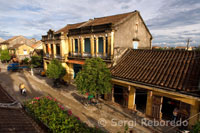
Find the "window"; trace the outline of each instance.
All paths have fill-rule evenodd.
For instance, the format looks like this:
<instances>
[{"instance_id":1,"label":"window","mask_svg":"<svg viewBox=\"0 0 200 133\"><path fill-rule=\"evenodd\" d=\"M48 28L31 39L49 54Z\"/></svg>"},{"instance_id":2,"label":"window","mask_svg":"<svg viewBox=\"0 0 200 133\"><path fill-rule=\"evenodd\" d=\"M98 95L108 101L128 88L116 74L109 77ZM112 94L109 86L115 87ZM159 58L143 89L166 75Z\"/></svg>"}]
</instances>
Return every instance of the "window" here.
<instances>
[{"instance_id":1,"label":"window","mask_svg":"<svg viewBox=\"0 0 200 133\"><path fill-rule=\"evenodd\" d=\"M78 39L75 39L75 53L78 53Z\"/></svg>"},{"instance_id":2,"label":"window","mask_svg":"<svg viewBox=\"0 0 200 133\"><path fill-rule=\"evenodd\" d=\"M99 53L103 53L103 37L99 37L98 41L99 45L98 51Z\"/></svg>"},{"instance_id":3,"label":"window","mask_svg":"<svg viewBox=\"0 0 200 133\"><path fill-rule=\"evenodd\" d=\"M27 50L22 51L24 52L24 55L27 55L27 53L28 55Z\"/></svg>"},{"instance_id":4,"label":"window","mask_svg":"<svg viewBox=\"0 0 200 133\"><path fill-rule=\"evenodd\" d=\"M133 49L138 49L138 41L133 41Z\"/></svg>"},{"instance_id":5,"label":"window","mask_svg":"<svg viewBox=\"0 0 200 133\"><path fill-rule=\"evenodd\" d=\"M59 55L60 55L60 45L58 43L56 46L56 54Z\"/></svg>"},{"instance_id":6,"label":"window","mask_svg":"<svg viewBox=\"0 0 200 133\"><path fill-rule=\"evenodd\" d=\"M85 38L84 42L85 40L85 51L86 53L90 53L91 51L90 42L90 38Z\"/></svg>"}]
</instances>

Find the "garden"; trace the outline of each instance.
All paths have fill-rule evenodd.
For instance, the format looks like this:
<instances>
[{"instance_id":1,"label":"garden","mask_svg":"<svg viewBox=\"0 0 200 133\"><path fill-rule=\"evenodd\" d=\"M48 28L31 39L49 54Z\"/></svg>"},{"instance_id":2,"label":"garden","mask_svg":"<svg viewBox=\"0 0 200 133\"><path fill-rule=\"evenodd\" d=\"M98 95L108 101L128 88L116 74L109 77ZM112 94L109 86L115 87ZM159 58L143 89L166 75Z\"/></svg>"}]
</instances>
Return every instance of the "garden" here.
<instances>
[{"instance_id":1,"label":"garden","mask_svg":"<svg viewBox=\"0 0 200 133\"><path fill-rule=\"evenodd\" d=\"M68 110L63 107L57 100L51 97L47 96L45 97L36 97L33 99L26 102L24 103L26 111L38 121L42 122L43 124L47 126L50 131L50 132L61 133L63 132L68 133L102 133L104 132L96 127L89 127L87 124L80 121L79 117L75 116L72 112L71 110Z\"/></svg>"}]
</instances>

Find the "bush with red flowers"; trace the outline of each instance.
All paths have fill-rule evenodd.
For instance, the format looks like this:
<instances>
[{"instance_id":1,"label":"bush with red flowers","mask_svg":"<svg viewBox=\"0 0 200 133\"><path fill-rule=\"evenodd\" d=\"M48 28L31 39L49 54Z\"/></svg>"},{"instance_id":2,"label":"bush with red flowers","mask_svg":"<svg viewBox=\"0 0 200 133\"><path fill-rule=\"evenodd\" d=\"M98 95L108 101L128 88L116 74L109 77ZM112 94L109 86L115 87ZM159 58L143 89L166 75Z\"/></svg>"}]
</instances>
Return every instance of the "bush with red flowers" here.
<instances>
[{"instance_id":1,"label":"bush with red flowers","mask_svg":"<svg viewBox=\"0 0 200 133\"><path fill-rule=\"evenodd\" d=\"M72 133L70 132L77 133L90 133L88 132L95 133L100 133L104 132L99 129L90 127L86 124L80 121L79 117L78 117L74 115L73 114L71 110L67 110L59 103L54 99L48 96L46 97L36 97L33 99L29 101L25 102L25 107L30 114L46 125L47 125L51 132L67 132Z\"/></svg>"}]
</instances>

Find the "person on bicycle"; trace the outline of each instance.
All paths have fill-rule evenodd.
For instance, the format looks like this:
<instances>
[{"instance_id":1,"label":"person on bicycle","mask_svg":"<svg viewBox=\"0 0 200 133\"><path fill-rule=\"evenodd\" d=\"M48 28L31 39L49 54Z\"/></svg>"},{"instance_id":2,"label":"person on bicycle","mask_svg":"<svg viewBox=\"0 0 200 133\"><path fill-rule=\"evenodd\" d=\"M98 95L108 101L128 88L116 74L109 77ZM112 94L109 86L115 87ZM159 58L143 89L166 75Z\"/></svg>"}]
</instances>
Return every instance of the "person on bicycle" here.
<instances>
[{"instance_id":1,"label":"person on bicycle","mask_svg":"<svg viewBox=\"0 0 200 133\"><path fill-rule=\"evenodd\" d=\"M90 104L92 103L92 99L95 97L91 94L88 94L88 100Z\"/></svg>"},{"instance_id":2,"label":"person on bicycle","mask_svg":"<svg viewBox=\"0 0 200 133\"><path fill-rule=\"evenodd\" d=\"M22 95L26 93L26 89L24 84L22 82L19 86L20 91Z\"/></svg>"}]
</instances>

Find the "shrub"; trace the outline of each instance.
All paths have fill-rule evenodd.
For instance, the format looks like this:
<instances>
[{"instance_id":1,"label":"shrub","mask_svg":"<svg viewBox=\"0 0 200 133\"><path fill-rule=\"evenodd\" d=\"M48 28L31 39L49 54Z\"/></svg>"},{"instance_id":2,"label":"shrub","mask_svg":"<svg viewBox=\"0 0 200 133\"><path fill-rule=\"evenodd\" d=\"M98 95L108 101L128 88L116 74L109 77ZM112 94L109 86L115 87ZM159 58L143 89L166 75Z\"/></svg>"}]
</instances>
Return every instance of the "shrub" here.
<instances>
[{"instance_id":1,"label":"shrub","mask_svg":"<svg viewBox=\"0 0 200 133\"><path fill-rule=\"evenodd\" d=\"M2 62L6 62L10 60L11 58L10 54L9 56L9 51L7 50L3 50L1 51L0 52L0 59Z\"/></svg>"},{"instance_id":2,"label":"shrub","mask_svg":"<svg viewBox=\"0 0 200 133\"><path fill-rule=\"evenodd\" d=\"M25 102L25 107L28 111L30 113L35 117L48 126L52 132L58 133L63 132L72 133L70 132L77 133L90 133L88 132L95 133L100 133L104 132L96 128L92 128L81 122L79 118L72 113L71 110L65 110L63 106L54 99L48 96L46 97L36 97L32 100Z\"/></svg>"},{"instance_id":3,"label":"shrub","mask_svg":"<svg viewBox=\"0 0 200 133\"><path fill-rule=\"evenodd\" d=\"M22 60L22 64L28 65L29 63L30 58L29 60L29 58L25 58Z\"/></svg>"},{"instance_id":4,"label":"shrub","mask_svg":"<svg viewBox=\"0 0 200 133\"><path fill-rule=\"evenodd\" d=\"M31 59L31 64L34 68L37 67L35 68L39 67L42 67L43 65L43 58L40 56L32 56Z\"/></svg>"},{"instance_id":5,"label":"shrub","mask_svg":"<svg viewBox=\"0 0 200 133\"><path fill-rule=\"evenodd\" d=\"M198 122L194 125L194 126L192 130L192 133L200 133L200 121Z\"/></svg>"}]
</instances>

